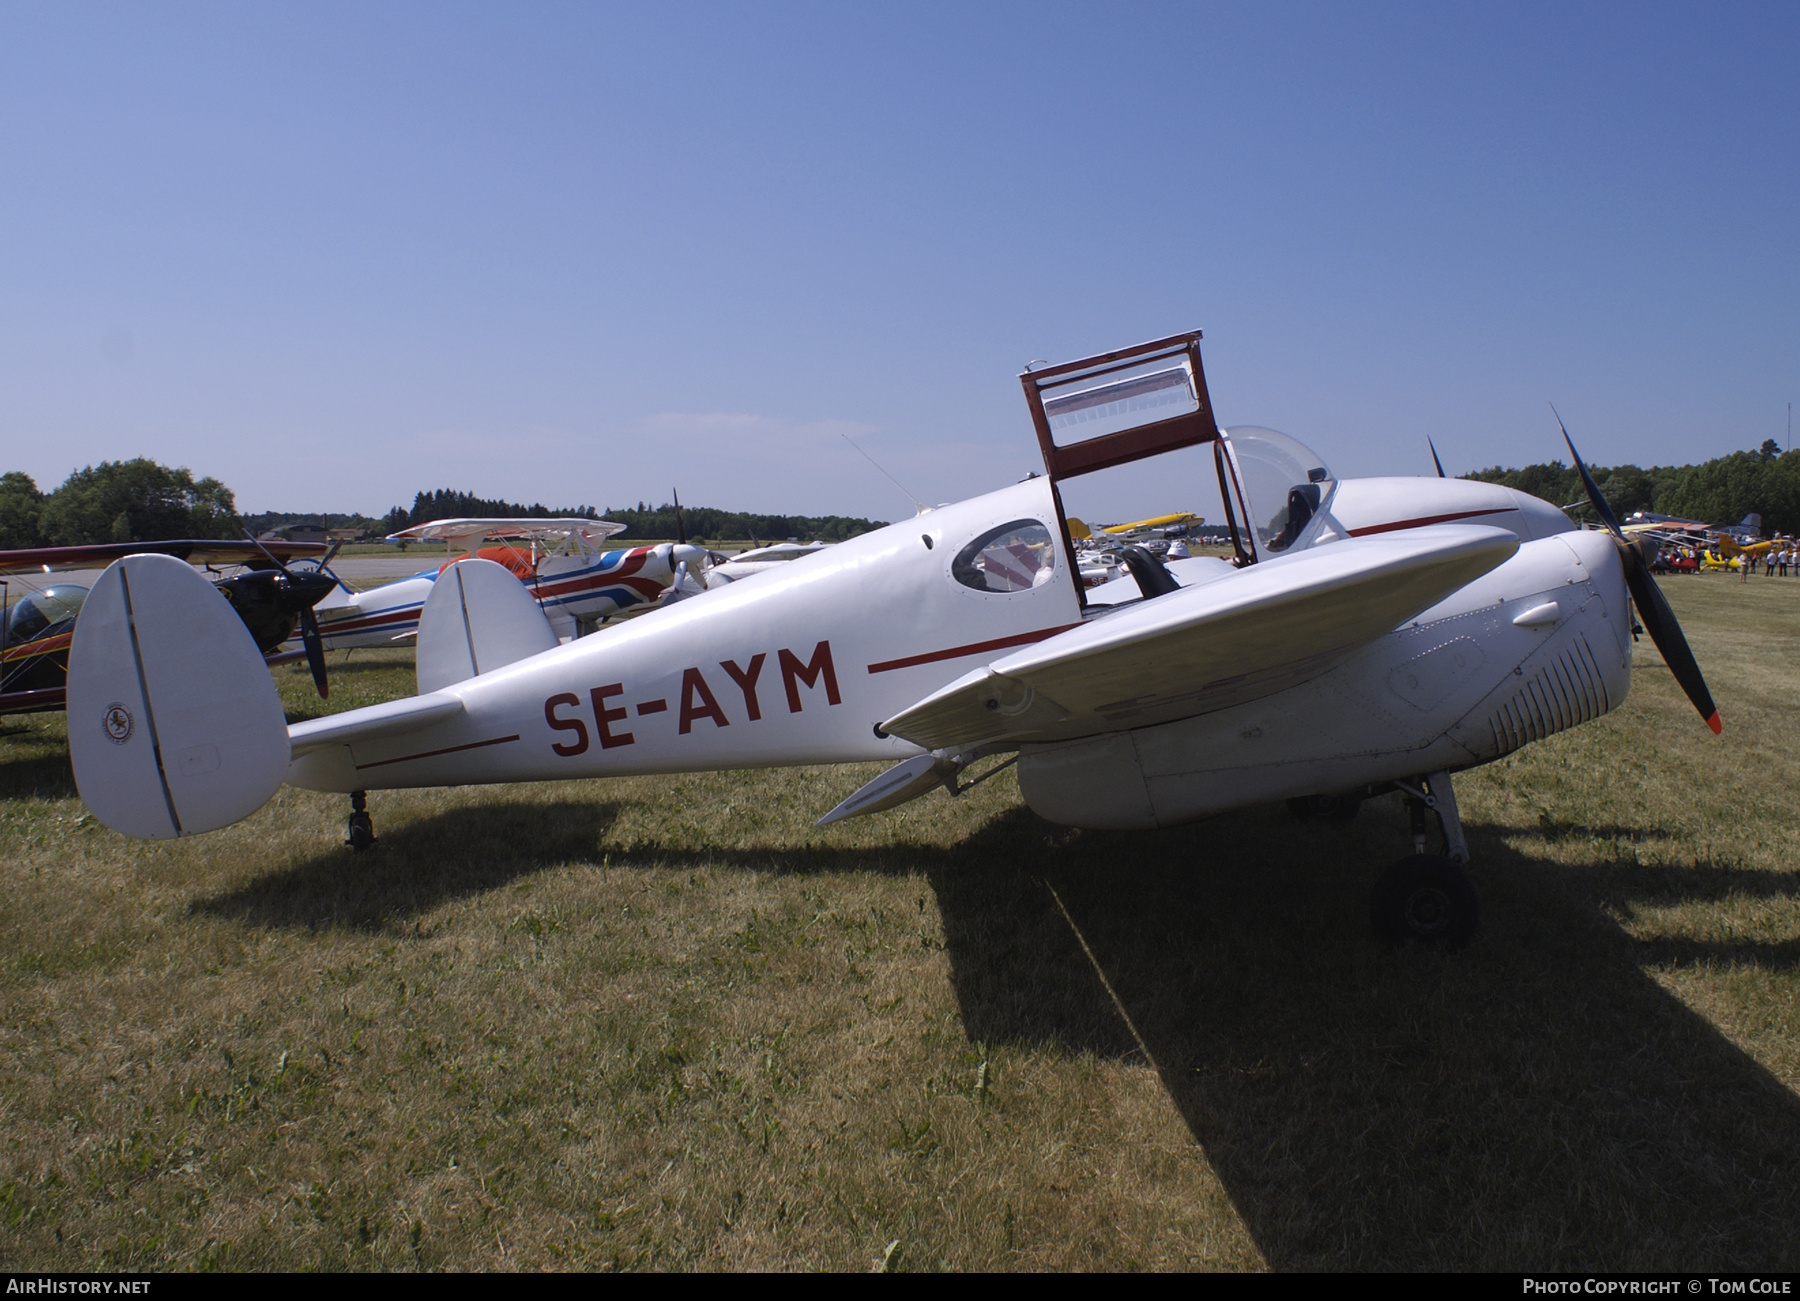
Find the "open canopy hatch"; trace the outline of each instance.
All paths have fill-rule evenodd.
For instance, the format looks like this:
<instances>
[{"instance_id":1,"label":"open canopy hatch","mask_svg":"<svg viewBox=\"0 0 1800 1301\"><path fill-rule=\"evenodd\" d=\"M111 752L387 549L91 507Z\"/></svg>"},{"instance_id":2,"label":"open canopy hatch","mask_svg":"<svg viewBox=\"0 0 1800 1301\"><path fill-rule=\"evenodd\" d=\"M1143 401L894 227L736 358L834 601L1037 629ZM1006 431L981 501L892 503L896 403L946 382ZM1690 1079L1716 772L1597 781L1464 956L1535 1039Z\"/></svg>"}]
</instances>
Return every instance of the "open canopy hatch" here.
<instances>
[{"instance_id":1,"label":"open canopy hatch","mask_svg":"<svg viewBox=\"0 0 1800 1301\"><path fill-rule=\"evenodd\" d=\"M1254 564L1260 556L1242 466L1216 423L1199 351L1201 332L1195 331L1020 374L1055 500L1065 548L1073 570L1075 551L1058 484L1064 480L1211 442L1225 521L1239 564Z\"/></svg>"}]
</instances>

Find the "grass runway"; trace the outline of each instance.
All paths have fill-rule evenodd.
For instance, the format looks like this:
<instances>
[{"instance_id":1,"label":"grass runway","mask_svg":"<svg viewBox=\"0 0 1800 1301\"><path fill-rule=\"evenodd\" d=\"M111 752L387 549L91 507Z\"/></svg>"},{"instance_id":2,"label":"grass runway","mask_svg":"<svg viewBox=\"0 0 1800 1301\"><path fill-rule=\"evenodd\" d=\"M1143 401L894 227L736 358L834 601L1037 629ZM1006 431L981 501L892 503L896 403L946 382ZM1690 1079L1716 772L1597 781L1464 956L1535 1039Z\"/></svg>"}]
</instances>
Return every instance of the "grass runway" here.
<instances>
[{"instance_id":1,"label":"grass runway","mask_svg":"<svg viewBox=\"0 0 1800 1301\"><path fill-rule=\"evenodd\" d=\"M1473 945L1450 957L1379 948L1365 921L1368 885L1408 845L1403 810L1389 797L1346 824L1309 824L1264 807L1157 834L1076 833L1048 826L1021 806L1009 772L956 801L941 795L818 832L810 824L875 769L811 769L374 794L378 850L353 859L341 845L345 800L291 789L230 830L162 846L124 840L87 818L68 774L60 714L0 722L0 1268L11 1270L270 1268L1017 1268L1794 1269L1800 1262L1800 581L1699 577L1663 582L1723 711L1725 736L1711 737L1644 640L1630 698L1609 716L1458 779L1485 919ZM411 693L409 652L361 652L333 670L333 709ZM276 671L293 716L319 712L302 667Z\"/></svg>"}]
</instances>

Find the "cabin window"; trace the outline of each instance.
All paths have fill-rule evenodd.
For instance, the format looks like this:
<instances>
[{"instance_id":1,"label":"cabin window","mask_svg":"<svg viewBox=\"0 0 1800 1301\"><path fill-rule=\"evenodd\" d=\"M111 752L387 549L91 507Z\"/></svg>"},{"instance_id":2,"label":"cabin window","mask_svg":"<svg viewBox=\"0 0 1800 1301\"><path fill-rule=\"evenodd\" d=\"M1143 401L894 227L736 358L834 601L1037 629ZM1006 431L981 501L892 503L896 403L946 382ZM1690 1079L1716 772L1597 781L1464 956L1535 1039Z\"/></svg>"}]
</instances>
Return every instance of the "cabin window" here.
<instances>
[{"instance_id":1,"label":"cabin window","mask_svg":"<svg viewBox=\"0 0 1800 1301\"><path fill-rule=\"evenodd\" d=\"M952 564L952 574L959 583L977 591L1007 593L1029 590L1049 582L1054 570L1055 550L1050 529L1041 521L1025 519L1009 522L985 533L963 548Z\"/></svg>"}]
</instances>

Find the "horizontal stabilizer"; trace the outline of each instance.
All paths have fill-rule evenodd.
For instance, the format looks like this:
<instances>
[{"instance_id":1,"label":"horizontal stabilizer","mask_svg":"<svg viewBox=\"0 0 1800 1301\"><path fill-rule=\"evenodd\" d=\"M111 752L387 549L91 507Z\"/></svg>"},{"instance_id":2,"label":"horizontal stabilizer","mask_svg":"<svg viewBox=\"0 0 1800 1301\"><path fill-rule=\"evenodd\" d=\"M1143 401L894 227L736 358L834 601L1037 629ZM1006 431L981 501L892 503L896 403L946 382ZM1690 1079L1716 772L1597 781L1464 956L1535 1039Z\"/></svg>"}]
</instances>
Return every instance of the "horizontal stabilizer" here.
<instances>
[{"instance_id":1,"label":"horizontal stabilizer","mask_svg":"<svg viewBox=\"0 0 1800 1301\"><path fill-rule=\"evenodd\" d=\"M183 560L145 553L116 561L95 584L78 618L70 649L67 690L69 753L81 797L100 822L126 835L166 840L230 825L259 808L282 785L290 751L283 709L268 669L243 621L216 588Z\"/></svg>"},{"instance_id":2,"label":"horizontal stabilizer","mask_svg":"<svg viewBox=\"0 0 1800 1301\"><path fill-rule=\"evenodd\" d=\"M893 766L866 784L816 822L815 826L821 827L844 819L887 810L929 793L950 781L961 766L952 761L929 754L912 757Z\"/></svg>"},{"instance_id":3,"label":"horizontal stabilizer","mask_svg":"<svg viewBox=\"0 0 1800 1301\"><path fill-rule=\"evenodd\" d=\"M1459 524L1342 541L1279 557L1203 585L1185 588L1120 609L973 671L880 725L882 731L930 749L1069 738L1140 727L1241 704L1310 680L1511 557L1519 545L1514 533Z\"/></svg>"},{"instance_id":4,"label":"horizontal stabilizer","mask_svg":"<svg viewBox=\"0 0 1800 1301\"><path fill-rule=\"evenodd\" d=\"M418 689L422 696L558 646L559 642L547 618L521 581L504 567L490 560L468 559L447 567L437 580L421 612L417 631L416 669Z\"/></svg>"},{"instance_id":5,"label":"horizontal stabilizer","mask_svg":"<svg viewBox=\"0 0 1800 1301\"><path fill-rule=\"evenodd\" d=\"M446 693L435 693L370 706L293 725L287 730L293 758L334 745L343 745L418 731L461 713L464 707L459 697Z\"/></svg>"}]
</instances>

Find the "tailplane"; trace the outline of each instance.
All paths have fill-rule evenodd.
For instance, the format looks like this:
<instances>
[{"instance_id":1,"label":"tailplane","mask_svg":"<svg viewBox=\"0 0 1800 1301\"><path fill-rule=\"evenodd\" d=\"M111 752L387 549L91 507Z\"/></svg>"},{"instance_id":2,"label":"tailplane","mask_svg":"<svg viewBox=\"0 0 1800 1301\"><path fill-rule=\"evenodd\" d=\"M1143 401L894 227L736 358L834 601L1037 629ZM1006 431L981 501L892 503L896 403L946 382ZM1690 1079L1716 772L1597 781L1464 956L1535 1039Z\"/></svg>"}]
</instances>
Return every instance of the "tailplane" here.
<instances>
[{"instance_id":1,"label":"tailplane","mask_svg":"<svg viewBox=\"0 0 1800 1301\"><path fill-rule=\"evenodd\" d=\"M76 623L68 661L67 710L70 755L80 795L97 818L115 831L142 838L167 839L228 826L258 809L281 786L291 757L284 713L268 669L241 618L212 585L183 560L148 554L124 557L97 580Z\"/></svg>"}]
</instances>

